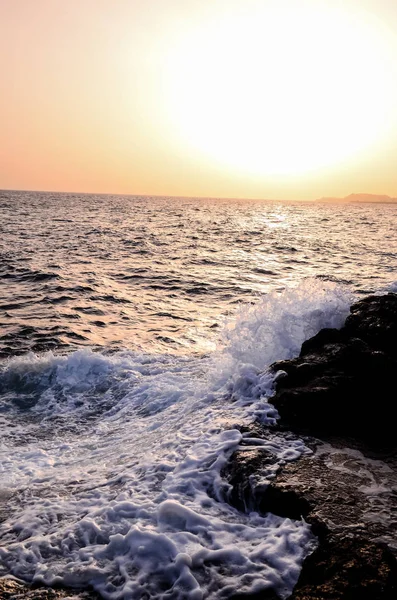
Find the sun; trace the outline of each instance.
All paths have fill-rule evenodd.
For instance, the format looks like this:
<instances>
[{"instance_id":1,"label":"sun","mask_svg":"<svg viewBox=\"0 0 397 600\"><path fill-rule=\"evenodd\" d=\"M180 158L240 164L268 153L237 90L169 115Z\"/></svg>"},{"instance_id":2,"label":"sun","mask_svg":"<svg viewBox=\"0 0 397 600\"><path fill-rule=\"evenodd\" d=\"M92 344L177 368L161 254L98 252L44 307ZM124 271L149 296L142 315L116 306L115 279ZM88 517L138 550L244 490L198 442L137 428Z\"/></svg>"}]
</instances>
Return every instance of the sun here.
<instances>
[{"instance_id":1,"label":"sun","mask_svg":"<svg viewBox=\"0 0 397 600\"><path fill-rule=\"evenodd\" d=\"M166 62L165 97L174 132L190 146L216 163L241 171L263 175L298 175L345 161L379 141L388 131L397 97L395 69L392 60L391 41L379 24L363 13L355 14L323 2L270 1L254 2L248 0L243 9L213 16L176 40Z\"/></svg>"}]
</instances>

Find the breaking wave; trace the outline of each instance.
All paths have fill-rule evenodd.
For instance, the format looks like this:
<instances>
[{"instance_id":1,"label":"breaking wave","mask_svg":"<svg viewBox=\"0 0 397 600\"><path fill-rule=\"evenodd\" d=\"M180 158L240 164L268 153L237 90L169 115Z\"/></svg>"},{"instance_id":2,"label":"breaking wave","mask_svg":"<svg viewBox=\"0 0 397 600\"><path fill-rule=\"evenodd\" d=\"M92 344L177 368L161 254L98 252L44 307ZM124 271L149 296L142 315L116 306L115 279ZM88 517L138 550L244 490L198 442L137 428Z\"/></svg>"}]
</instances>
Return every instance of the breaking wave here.
<instances>
[{"instance_id":1,"label":"breaking wave","mask_svg":"<svg viewBox=\"0 0 397 600\"><path fill-rule=\"evenodd\" d=\"M125 351L105 354L84 349L64 356L31 354L10 359L1 366L0 380L2 437L2 497L7 499L7 517L0 525L2 544L0 555L3 570L28 581L94 588L106 599L139 598L229 598L235 593L253 593L273 587L282 598L287 597L296 583L304 557L314 548L316 542L306 522L281 518L271 514L241 513L226 502L227 485L221 473L232 453L242 442L247 450L253 444L276 457L263 479L274 477L277 466L309 452L300 439L271 431L262 439L253 441L243 427L257 420L268 426L276 424L277 413L271 403L274 376L266 369L273 361L297 355L303 341L323 327L341 327L347 315L351 301L350 291L334 283L310 279L291 289L265 296L254 305L241 306L234 320L226 321L220 333L217 350L207 355L186 357Z\"/></svg>"}]
</instances>

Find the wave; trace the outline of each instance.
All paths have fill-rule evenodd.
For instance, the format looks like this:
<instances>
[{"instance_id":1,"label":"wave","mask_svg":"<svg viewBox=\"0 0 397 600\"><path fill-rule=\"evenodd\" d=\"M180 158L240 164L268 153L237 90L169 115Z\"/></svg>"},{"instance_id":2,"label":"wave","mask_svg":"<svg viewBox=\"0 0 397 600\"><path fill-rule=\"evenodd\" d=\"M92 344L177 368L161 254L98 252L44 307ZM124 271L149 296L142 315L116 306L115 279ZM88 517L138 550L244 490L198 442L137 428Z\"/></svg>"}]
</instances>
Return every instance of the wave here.
<instances>
[{"instance_id":1,"label":"wave","mask_svg":"<svg viewBox=\"0 0 397 600\"><path fill-rule=\"evenodd\" d=\"M123 351L109 355L83 350L63 356L31 354L6 361L1 367L0 388L3 403L2 484L9 494L8 517L0 526L3 543L0 560L5 570L28 581L75 586L92 586L105 598L187 598L228 598L234 593L255 593L273 587L282 599L290 593L297 580L302 561L316 543L307 523L274 516L241 513L226 502L227 485L221 473L233 451L243 442L248 451L253 441L243 427L259 419L264 425L275 425L278 415L271 403L274 377L266 368L275 360L296 355L303 341L324 326L341 327L351 304L350 292L334 283L309 280L295 288L268 295L251 306L240 306L235 319L225 321L215 353L197 358ZM292 460L309 451L298 438L271 432L254 445L275 456L275 461L263 475L264 486L273 476L278 464ZM31 403L16 402L23 397L34 399Z\"/></svg>"},{"instance_id":2,"label":"wave","mask_svg":"<svg viewBox=\"0 0 397 600\"><path fill-rule=\"evenodd\" d=\"M127 379L132 387L140 377L153 375L167 377L169 373L195 371L195 360L198 365L205 363L206 375L214 391L249 370L259 372L277 360L287 359L297 355L303 342L324 327L341 327L348 313L353 296L347 288L333 283L319 282L313 279L279 293L275 292L263 297L254 305L241 305L232 319L226 319L219 335L218 348L211 357L192 359L167 355L151 355L125 351L109 355L92 352L89 348L66 355L55 355L51 352L40 355L30 354L9 359L0 370L0 394L13 390L21 394L34 388L38 390L60 389L68 395L89 393L99 396L111 389L117 389ZM200 389L199 394L205 393Z\"/></svg>"},{"instance_id":3,"label":"wave","mask_svg":"<svg viewBox=\"0 0 397 600\"><path fill-rule=\"evenodd\" d=\"M27 269L28 268L22 268L8 267L8 272L0 273L0 279L4 279L15 280L21 282L43 282L56 279L60 279L60 277L57 273Z\"/></svg>"}]
</instances>

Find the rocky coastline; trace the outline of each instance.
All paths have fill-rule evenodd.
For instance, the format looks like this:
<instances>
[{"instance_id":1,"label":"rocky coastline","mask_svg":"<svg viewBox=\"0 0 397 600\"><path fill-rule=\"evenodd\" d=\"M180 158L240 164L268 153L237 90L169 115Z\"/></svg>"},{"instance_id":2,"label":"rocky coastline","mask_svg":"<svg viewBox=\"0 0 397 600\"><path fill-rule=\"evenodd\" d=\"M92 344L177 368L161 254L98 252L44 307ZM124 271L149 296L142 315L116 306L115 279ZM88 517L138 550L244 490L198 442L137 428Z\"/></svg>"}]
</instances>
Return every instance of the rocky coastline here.
<instances>
[{"instance_id":1,"label":"rocky coastline","mask_svg":"<svg viewBox=\"0 0 397 600\"><path fill-rule=\"evenodd\" d=\"M392 293L382 296L370 296L354 304L342 330L325 329L303 344L299 358L275 363L271 368L278 374L273 402L280 415L278 433L293 432L303 438L313 453L285 465L265 488L261 474L273 457L254 450L245 451L243 447L236 451L224 472L224 476L229 485L228 500L240 510L256 510L261 513L272 512L284 517L303 518L310 523L318 539L318 547L304 562L300 577L289 600L395 600L397 596L397 442L394 417L396 399L397 345L397 295ZM276 600L277 596L270 591L250 598ZM261 436L260 426L254 426L249 435Z\"/></svg>"},{"instance_id":2,"label":"rocky coastline","mask_svg":"<svg viewBox=\"0 0 397 600\"><path fill-rule=\"evenodd\" d=\"M262 514L269 512L294 519L304 518L311 526L318 539L318 546L304 562L301 573L290 600L397 600L397 437L395 433L394 408L396 401L397 343L397 294L390 294L365 298L351 307L351 313L342 329L325 329L303 344L298 358L273 364L271 369L277 373L275 394L272 401L281 416L273 434L302 437L312 453L282 467L271 482L264 486L262 474L276 460L271 454L242 445L234 453L222 473L225 483L225 499L240 511L255 510ZM59 598L78 598L92 600L98 596L92 592L77 592L44 588L34 589L12 579L4 578L0 580L0 599L55 600ZM280 600L272 589L252 596L235 595L232 600ZM265 435L262 425L253 423L248 432L251 438Z\"/></svg>"}]
</instances>

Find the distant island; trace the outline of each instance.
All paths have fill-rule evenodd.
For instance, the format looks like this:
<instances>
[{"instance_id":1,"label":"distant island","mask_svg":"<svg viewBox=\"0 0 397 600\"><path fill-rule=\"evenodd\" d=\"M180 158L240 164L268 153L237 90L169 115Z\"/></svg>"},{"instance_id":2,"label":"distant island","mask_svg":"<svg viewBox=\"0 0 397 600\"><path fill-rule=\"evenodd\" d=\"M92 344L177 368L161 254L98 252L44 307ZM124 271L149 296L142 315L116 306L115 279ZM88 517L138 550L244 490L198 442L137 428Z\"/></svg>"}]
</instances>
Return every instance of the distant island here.
<instances>
[{"instance_id":1,"label":"distant island","mask_svg":"<svg viewBox=\"0 0 397 600\"><path fill-rule=\"evenodd\" d=\"M381 195L362 193L354 193L349 195L342 198L334 197L323 197L316 200L316 202L327 202L334 203L332 202L343 203L397 203L397 198L386 195Z\"/></svg>"}]
</instances>

